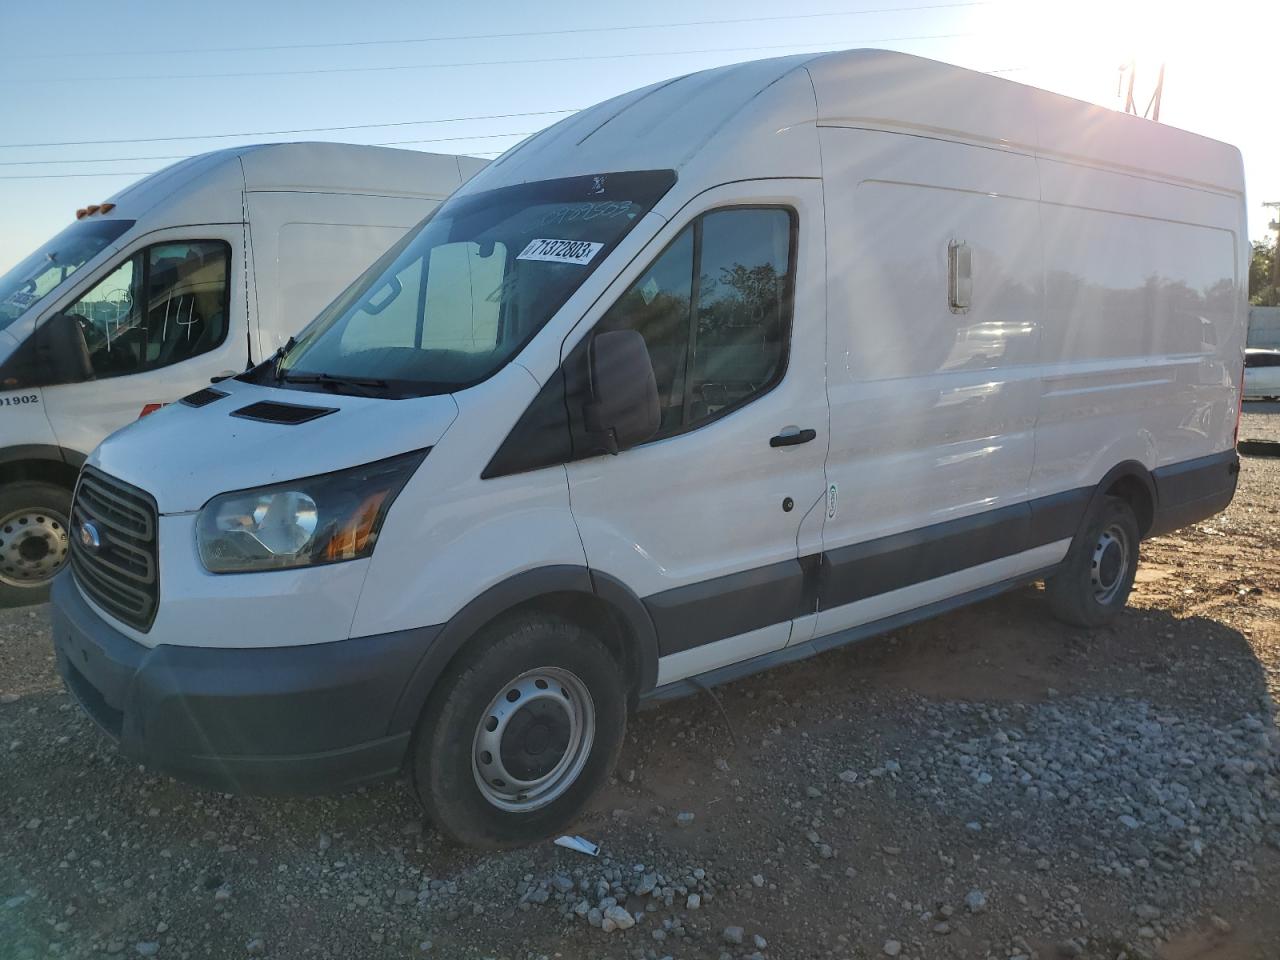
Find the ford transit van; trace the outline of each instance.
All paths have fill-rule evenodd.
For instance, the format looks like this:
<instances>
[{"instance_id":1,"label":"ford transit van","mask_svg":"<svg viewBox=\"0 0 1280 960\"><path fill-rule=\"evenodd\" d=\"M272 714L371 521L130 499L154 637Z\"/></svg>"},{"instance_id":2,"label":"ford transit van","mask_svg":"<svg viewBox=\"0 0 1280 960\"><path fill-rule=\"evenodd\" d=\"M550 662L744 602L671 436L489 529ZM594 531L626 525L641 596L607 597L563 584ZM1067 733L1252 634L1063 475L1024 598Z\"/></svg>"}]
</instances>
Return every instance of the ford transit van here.
<instances>
[{"instance_id":1,"label":"ford transit van","mask_svg":"<svg viewBox=\"0 0 1280 960\"><path fill-rule=\"evenodd\" d=\"M611 774L630 708L820 652L1033 581L1044 580L1047 610L1083 628L1111 622L1127 603L1142 539L1216 513L1233 497L1245 327L1246 236L1241 157L1233 147L989 76L895 53L870 50L756 61L684 76L621 96L562 121L490 163L327 307L284 352L109 437L82 468L72 514L72 565L54 584L54 645L68 688L130 758L195 782L245 791L328 789L405 772L429 815L447 837L493 847L560 832Z\"/></svg>"},{"instance_id":2,"label":"ford transit van","mask_svg":"<svg viewBox=\"0 0 1280 960\"><path fill-rule=\"evenodd\" d=\"M86 455L111 431L221 376L233 375L277 349L410 227L485 163L477 159L343 144L291 143L238 147L189 158L139 181L105 202L80 209L75 222L0 278L0 607L45 599L50 581L68 557L67 528L73 485Z\"/></svg>"}]
</instances>

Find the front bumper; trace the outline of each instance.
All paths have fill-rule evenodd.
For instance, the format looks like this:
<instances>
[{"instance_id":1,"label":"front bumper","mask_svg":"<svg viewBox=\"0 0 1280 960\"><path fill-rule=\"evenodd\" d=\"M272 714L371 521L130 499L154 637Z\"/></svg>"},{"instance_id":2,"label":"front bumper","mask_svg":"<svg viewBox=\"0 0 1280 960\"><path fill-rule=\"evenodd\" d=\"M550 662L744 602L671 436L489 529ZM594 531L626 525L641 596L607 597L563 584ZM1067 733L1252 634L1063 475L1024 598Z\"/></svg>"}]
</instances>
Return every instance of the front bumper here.
<instances>
[{"instance_id":1,"label":"front bumper","mask_svg":"<svg viewBox=\"0 0 1280 960\"><path fill-rule=\"evenodd\" d=\"M435 633L429 629L286 647L229 648L141 645L110 625L84 600L69 571L55 578L51 591L54 646L59 670L70 692L101 728L118 743L123 754L161 772L216 789L252 793L306 793L337 789L394 775L403 767L412 729L392 730L392 718L402 693Z\"/></svg>"}]
</instances>

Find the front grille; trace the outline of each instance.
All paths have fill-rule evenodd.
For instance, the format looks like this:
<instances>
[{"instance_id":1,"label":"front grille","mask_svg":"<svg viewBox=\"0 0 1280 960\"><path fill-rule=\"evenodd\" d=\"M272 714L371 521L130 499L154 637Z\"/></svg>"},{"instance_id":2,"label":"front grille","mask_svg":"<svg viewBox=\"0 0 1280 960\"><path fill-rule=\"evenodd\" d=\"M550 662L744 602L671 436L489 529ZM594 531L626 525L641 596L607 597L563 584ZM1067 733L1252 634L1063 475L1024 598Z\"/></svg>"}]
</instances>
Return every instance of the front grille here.
<instances>
[{"instance_id":1,"label":"front grille","mask_svg":"<svg viewBox=\"0 0 1280 960\"><path fill-rule=\"evenodd\" d=\"M153 622L159 598L157 543L157 510L151 497L143 491L90 467L84 467L78 483L72 509L71 536L71 566L78 584L91 599L118 619L142 631L148 630ZM94 530L97 534L98 547L92 548Z\"/></svg>"}]
</instances>

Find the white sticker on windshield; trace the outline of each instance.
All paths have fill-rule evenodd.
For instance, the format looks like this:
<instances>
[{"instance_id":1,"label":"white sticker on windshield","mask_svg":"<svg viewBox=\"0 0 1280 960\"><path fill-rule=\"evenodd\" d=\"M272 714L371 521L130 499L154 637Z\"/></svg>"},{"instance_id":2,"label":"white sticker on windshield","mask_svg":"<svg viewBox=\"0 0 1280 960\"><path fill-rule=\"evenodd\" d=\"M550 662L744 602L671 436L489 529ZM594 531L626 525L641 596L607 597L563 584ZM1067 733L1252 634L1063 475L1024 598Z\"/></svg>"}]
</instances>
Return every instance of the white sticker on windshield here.
<instances>
[{"instance_id":1,"label":"white sticker on windshield","mask_svg":"<svg viewBox=\"0 0 1280 960\"><path fill-rule=\"evenodd\" d=\"M538 238L532 240L516 258L518 260L527 260L577 264L582 265L589 263L599 250L603 247L603 243L596 242Z\"/></svg>"},{"instance_id":2,"label":"white sticker on windshield","mask_svg":"<svg viewBox=\"0 0 1280 960\"><path fill-rule=\"evenodd\" d=\"M645 284L642 285L639 292L646 305L650 305L660 292L660 288L658 283L654 277L650 276Z\"/></svg>"}]
</instances>

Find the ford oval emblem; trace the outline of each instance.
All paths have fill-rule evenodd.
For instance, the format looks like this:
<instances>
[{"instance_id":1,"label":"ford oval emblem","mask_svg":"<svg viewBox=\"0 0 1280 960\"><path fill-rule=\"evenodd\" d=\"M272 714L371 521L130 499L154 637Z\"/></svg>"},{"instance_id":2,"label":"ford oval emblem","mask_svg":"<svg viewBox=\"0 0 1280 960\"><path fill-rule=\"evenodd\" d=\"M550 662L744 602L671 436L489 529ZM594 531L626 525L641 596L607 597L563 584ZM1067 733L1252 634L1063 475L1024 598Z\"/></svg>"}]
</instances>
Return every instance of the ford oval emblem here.
<instances>
[{"instance_id":1,"label":"ford oval emblem","mask_svg":"<svg viewBox=\"0 0 1280 960\"><path fill-rule=\"evenodd\" d=\"M82 545L85 549L96 553L101 547L101 536L99 531L95 524L91 521L86 521L80 525L79 532L79 538Z\"/></svg>"}]
</instances>

